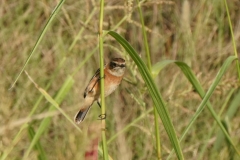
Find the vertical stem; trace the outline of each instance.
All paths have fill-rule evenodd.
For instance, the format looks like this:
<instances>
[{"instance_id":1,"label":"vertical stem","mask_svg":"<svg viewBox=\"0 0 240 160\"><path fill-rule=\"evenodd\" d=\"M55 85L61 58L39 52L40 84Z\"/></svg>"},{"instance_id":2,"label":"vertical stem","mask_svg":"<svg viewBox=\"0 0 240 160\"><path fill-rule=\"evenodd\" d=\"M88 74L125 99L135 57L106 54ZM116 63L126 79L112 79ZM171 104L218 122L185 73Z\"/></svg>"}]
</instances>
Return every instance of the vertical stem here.
<instances>
[{"instance_id":1,"label":"vertical stem","mask_svg":"<svg viewBox=\"0 0 240 160\"><path fill-rule=\"evenodd\" d=\"M147 65L150 72L151 73L152 66L151 65L151 60L149 48L148 44L147 35L146 33L144 19L142 13L141 7L139 1L140 0L137 0L139 13L140 14L140 18L142 26L142 31L144 39L144 44L147 60ZM157 156L158 160L161 160L161 149L160 136L159 129L158 125L159 127L158 118L158 113L156 108L154 105L154 115L155 131L156 144L156 148Z\"/></svg>"},{"instance_id":2,"label":"vertical stem","mask_svg":"<svg viewBox=\"0 0 240 160\"><path fill-rule=\"evenodd\" d=\"M101 114L104 115L106 114L105 109L105 105L104 88L104 61L103 44L103 28L102 30L103 24L103 14L104 4L104 0L101 0L100 3L100 12L99 29L99 44L100 62L100 75L101 79L100 79L101 97ZM103 157L104 160L108 160L108 153L107 149L106 136L105 132L106 128L105 119L102 119L101 122L102 129L101 131L102 139Z\"/></svg>"},{"instance_id":3,"label":"vertical stem","mask_svg":"<svg viewBox=\"0 0 240 160\"><path fill-rule=\"evenodd\" d=\"M235 39L234 36L233 29L230 16L228 7L227 2L227 0L224 0L225 5L228 18L230 28L232 40L234 52L235 56L238 58L237 50L236 45ZM236 65L238 73L238 78L240 83L240 70L239 65L239 61L237 58L236 63Z\"/></svg>"}]
</instances>

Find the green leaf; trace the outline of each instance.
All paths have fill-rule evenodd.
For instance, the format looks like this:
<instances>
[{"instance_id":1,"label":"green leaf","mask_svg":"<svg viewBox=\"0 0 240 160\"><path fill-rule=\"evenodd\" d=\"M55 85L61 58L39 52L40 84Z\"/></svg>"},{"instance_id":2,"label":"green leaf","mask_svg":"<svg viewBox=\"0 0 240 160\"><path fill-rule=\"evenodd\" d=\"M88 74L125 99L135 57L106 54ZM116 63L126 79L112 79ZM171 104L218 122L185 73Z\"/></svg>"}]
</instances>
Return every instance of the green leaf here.
<instances>
[{"instance_id":1,"label":"green leaf","mask_svg":"<svg viewBox=\"0 0 240 160\"><path fill-rule=\"evenodd\" d=\"M212 106L208 101L216 87L219 83L222 77L232 62L236 59L235 56L229 56L219 71L214 81L208 91L206 95L202 87L194 74L191 69L186 63L178 61L169 60L165 60L161 62L159 62L153 66L154 74L158 74L162 68L169 64L174 63L179 67L191 84L192 84L196 91L200 96L203 99L195 114L193 116L190 122L183 133L180 139L180 143L181 142L197 118L201 113L205 106L206 105L217 123L228 140L237 153L239 154L239 152L235 146L228 133L222 123L220 119L215 112ZM170 153L169 158L172 157Z\"/></svg>"},{"instance_id":2,"label":"green leaf","mask_svg":"<svg viewBox=\"0 0 240 160\"><path fill-rule=\"evenodd\" d=\"M181 141L188 131L193 123L197 118L207 104L208 108L212 114L212 115L217 122L220 127L225 134L226 138L230 141L231 145L234 147L235 151L239 154L239 152L236 148L229 135L222 124L219 117L218 117L213 108L208 100L209 100L213 92L216 88L225 72L232 62L232 61L236 60L236 58L235 56L231 56L229 57L228 57L219 71L212 84L206 94L205 96L204 93L204 92L201 86L192 72L189 72L185 69L190 67L186 67L186 64L181 63L177 62L178 66L184 71L184 73L188 79L192 84L199 94L203 99L196 112L192 118L186 129L183 134L180 140Z\"/></svg>"},{"instance_id":3,"label":"green leaf","mask_svg":"<svg viewBox=\"0 0 240 160\"><path fill-rule=\"evenodd\" d=\"M231 56L229 57L228 57L219 71L213 82L208 91L205 95L205 93L202 87L196 77L193 73L189 66L183 62L179 62L177 61L175 62L182 71L193 86L198 94L199 94L202 99L203 97L203 99L196 112L191 119L190 122L183 133L180 139L180 143L182 141L188 131L202 111L206 105L217 123L230 143L237 153L239 155L240 155L239 151L238 151L226 130L221 122L220 118L217 115L214 110L212 106L208 101L210 98L213 92L216 88L216 87L219 83L222 77L230 65L236 58L235 56ZM171 155L170 153L170 155L169 158Z\"/></svg>"},{"instance_id":4,"label":"green leaf","mask_svg":"<svg viewBox=\"0 0 240 160\"><path fill-rule=\"evenodd\" d=\"M184 159L180 145L176 135L175 130L172 123L168 112L166 108L166 106L158 90L156 85L153 80L149 71L146 66L142 60L138 55L131 45L122 37L115 32L111 31L109 31L108 34L115 38L125 49L127 51L138 67L140 73L146 84L152 99L165 128L166 131L174 149L179 160L180 159Z\"/></svg>"}]
</instances>

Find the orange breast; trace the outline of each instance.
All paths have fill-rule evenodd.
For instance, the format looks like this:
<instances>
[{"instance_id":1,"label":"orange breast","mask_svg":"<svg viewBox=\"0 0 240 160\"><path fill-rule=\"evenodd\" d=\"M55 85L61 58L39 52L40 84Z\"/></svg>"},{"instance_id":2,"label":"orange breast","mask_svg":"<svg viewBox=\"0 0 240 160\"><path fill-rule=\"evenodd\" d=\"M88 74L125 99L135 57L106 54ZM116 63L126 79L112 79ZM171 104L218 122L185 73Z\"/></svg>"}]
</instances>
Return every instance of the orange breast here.
<instances>
[{"instance_id":1,"label":"orange breast","mask_svg":"<svg viewBox=\"0 0 240 160\"><path fill-rule=\"evenodd\" d=\"M123 77L121 76L122 77L117 77L112 75L107 72L105 72L105 80L104 78L105 82L104 80L105 93L105 97L111 94L118 86L121 82Z\"/></svg>"}]
</instances>

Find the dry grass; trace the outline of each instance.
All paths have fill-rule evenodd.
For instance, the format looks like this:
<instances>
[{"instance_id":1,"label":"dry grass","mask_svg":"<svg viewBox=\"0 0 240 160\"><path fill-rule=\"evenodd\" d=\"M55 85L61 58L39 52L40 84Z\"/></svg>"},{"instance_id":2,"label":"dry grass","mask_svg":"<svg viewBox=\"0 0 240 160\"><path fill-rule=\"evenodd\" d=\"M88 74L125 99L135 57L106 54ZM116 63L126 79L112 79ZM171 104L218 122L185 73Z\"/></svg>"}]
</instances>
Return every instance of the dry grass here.
<instances>
[{"instance_id":1,"label":"dry grass","mask_svg":"<svg viewBox=\"0 0 240 160\"><path fill-rule=\"evenodd\" d=\"M2 0L0 8L0 73L1 77L0 84L0 138L0 155L13 144L13 140L23 124L28 124L36 131L44 117L52 117L50 125L40 139L40 143L48 159L81 159L94 136L90 134L97 131L92 128L89 135L88 130L90 125L98 126L97 117L100 113L100 109L94 105L86 120L80 127L84 133L77 131L57 110L53 113L47 111L50 105L44 98L40 101L34 114L30 119L26 118L36 104L41 94L30 81L25 74L22 74L15 87L10 91L8 90L23 66L53 9L57 5L57 1L24 1ZM233 55L233 51L228 21L223 1L210 0L206 1L202 0L194 1L151 1L143 3L142 7L145 20L153 64L165 59L181 60L189 64L206 91L213 81L219 69L228 56ZM28 64L26 70L36 83L54 97L62 86L68 75L73 75L75 83L60 105L63 110L72 118L83 100L83 92L88 81L99 66L98 61L99 56L97 52L74 74L82 61L91 53L98 43L97 35L99 12L98 1L77 1L67 0L47 31L37 50ZM152 107L152 102L144 84L134 64L121 47L107 35L104 49L106 62L111 57L122 55L127 61L128 69L125 77L133 83L124 80L116 92L106 99L107 113L107 138L109 139L121 130ZM201 99L184 76L176 66L171 65L160 72L156 79L156 83L166 102L178 136L180 136L200 103ZM153 120L152 113L131 127L109 144L109 154L115 159L136 159L141 160L156 159ZM215 129L211 137L207 138L214 123L214 119L206 108L189 132L186 139L181 143L185 159L198 159L202 151L202 147L207 143L207 149L202 159L229 159L233 155L226 142L218 151L213 148L219 128ZM105 7L104 29L111 30L125 15L130 16L115 30L128 40L145 61L142 32L140 26L140 22L135 2L106 1ZM217 114L225 102L229 107L238 92L236 65L232 65L211 98L211 102ZM21 159L32 141L26 128L20 138L6 159ZM238 50L239 49L240 33L239 8L240 4L239 0L232 0L229 4L229 8ZM229 133L239 148L240 114L239 109L229 121ZM163 127L160 125L163 160L167 157L172 148ZM30 154L28 159L38 159L39 150L35 149ZM232 89L235 89L229 101L225 98L230 94ZM93 11L93 15L87 26L85 23ZM76 37L81 29L83 29L81 36ZM222 118L226 115L228 107L223 113Z\"/></svg>"}]
</instances>

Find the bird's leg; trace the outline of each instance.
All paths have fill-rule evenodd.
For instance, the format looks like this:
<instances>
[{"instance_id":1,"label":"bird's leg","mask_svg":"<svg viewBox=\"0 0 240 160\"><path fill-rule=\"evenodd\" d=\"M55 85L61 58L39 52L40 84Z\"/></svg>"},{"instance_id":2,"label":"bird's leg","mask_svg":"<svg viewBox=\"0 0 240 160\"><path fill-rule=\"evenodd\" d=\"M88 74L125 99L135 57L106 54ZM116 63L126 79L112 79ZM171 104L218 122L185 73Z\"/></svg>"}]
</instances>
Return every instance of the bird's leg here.
<instances>
[{"instance_id":1,"label":"bird's leg","mask_svg":"<svg viewBox=\"0 0 240 160\"><path fill-rule=\"evenodd\" d=\"M101 120L106 119L106 114L102 114L98 116L100 118L97 120ZM101 108L100 99L97 101L98 106Z\"/></svg>"},{"instance_id":2,"label":"bird's leg","mask_svg":"<svg viewBox=\"0 0 240 160\"><path fill-rule=\"evenodd\" d=\"M101 105L99 101L97 101L98 106L101 108Z\"/></svg>"}]
</instances>

